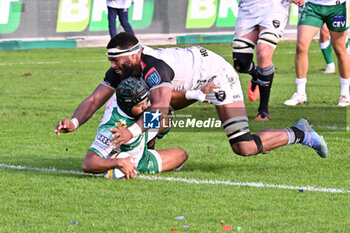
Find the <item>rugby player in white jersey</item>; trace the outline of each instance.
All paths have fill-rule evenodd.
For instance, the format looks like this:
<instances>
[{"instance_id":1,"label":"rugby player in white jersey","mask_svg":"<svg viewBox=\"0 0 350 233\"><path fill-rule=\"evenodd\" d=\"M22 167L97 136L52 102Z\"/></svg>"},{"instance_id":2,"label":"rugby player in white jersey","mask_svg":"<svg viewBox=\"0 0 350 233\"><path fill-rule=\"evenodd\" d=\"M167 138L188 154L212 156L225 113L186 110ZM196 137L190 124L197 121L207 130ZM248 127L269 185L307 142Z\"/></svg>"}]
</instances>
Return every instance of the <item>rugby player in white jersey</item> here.
<instances>
[{"instance_id":1,"label":"rugby player in white jersey","mask_svg":"<svg viewBox=\"0 0 350 233\"><path fill-rule=\"evenodd\" d=\"M240 73L249 73L252 77L248 87L248 98L252 101L256 101L260 97L260 104L258 110L258 114L255 120L266 121L270 121L270 114L268 108L270 93L274 75L275 68L272 62L274 52L278 42L283 35L284 29L288 20L290 1L300 6L304 4L305 0L273 0L269 1L263 0L239 0L239 9L237 18L232 46L233 50L233 64L235 69ZM257 46L256 52L257 60L257 66L253 63L253 58L255 46Z\"/></svg>"},{"instance_id":2,"label":"rugby player in white jersey","mask_svg":"<svg viewBox=\"0 0 350 233\"><path fill-rule=\"evenodd\" d=\"M160 110L163 114L167 114L170 105L177 105L176 108L185 107L197 100L211 102L215 106L232 149L236 154L245 156L259 154L288 144L301 143L313 148L321 157L326 157L328 152L327 143L311 127L305 119L301 119L295 126L283 129L267 129L254 134L250 133L239 77L231 65L218 55L202 47L153 49L141 46L137 38L129 33L122 32L112 38L107 46L108 56L112 66L106 73L104 80L91 95L81 103L73 115L72 120L64 119L60 121L56 127L56 133L65 132L70 132L76 129L78 125L87 121L97 109L105 103L113 94L117 85L122 79L134 75L145 80L150 89L150 95L151 105L147 110L153 111ZM143 129L143 119L141 115L137 122L126 128L111 129L114 137L119 137L110 143L117 147L140 135L148 129ZM214 90L206 94L202 90L208 83L212 83Z\"/></svg>"}]
</instances>

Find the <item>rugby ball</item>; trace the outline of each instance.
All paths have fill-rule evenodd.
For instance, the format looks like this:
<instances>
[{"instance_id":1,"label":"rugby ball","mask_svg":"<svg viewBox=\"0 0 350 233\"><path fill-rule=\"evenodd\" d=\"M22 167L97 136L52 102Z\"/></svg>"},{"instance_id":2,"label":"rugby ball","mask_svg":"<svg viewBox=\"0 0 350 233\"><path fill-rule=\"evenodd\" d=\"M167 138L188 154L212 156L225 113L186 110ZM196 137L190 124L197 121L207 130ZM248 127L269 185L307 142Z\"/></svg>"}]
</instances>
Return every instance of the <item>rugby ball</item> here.
<instances>
[{"instance_id":1,"label":"rugby ball","mask_svg":"<svg viewBox=\"0 0 350 233\"><path fill-rule=\"evenodd\" d=\"M110 169L110 170L106 172L104 177L107 178L114 179L118 180L123 179L125 178L125 174L120 170L117 168L113 168L115 169ZM128 153L124 152L119 152L121 153L117 153L110 158L125 158L131 156Z\"/></svg>"}]
</instances>

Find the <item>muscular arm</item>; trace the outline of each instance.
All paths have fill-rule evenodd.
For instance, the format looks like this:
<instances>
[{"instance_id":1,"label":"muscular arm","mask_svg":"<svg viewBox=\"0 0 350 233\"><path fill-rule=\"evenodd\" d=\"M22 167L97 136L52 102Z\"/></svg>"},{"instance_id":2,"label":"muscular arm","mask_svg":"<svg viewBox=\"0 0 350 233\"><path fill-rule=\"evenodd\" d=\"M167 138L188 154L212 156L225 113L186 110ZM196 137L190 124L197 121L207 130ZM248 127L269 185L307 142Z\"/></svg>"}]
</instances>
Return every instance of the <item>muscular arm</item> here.
<instances>
[{"instance_id":1,"label":"muscular arm","mask_svg":"<svg viewBox=\"0 0 350 233\"><path fill-rule=\"evenodd\" d=\"M190 100L186 99L185 94L186 96L186 91L172 91L172 93L170 105L174 110L178 110L186 107L190 105L195 102L197 101L195 100Z\"/></svg>"},{"instance_id":2,"label":"muscular arm","mask_svg":"<svg viewBox=\"0 0 350 233\"><path fill-rule=\"evenodd\" d=\"M74 113L72 117L77 119L80 125L84 124L106 101L113 95L114 91L114 90L108 87L101 84L100 84L89 97L84 100L78 107ZM56 134L58 135L61 133L66 133L71 132L75 130L75 127L72 121L66 118L59 121L55 129Z\"/></svg>"},{"instance_id":3,"label":"muscular arm","mask_svg":"<svg viewBox=\"0 0 350 233\"><path fill-rule=\"evenodd\" d=\"M199 99L188 99L188 95L186 98L186 92L188 91L172 91L171 101L170 103L171 107L175 110L178 110L187 107ZM207 84L199 90L205 95L213 91L218 88L220 88L221 87L213 83L207 83ZM206 99L202 100L199 101L206 103L210 103L210 100Z\"/></svg>"},{"instance_id":4,"label":"muscular arm","mask_svg":"<svg viewBox=\"0 0 350 233\"><path fill-rule=\"evenodd\" d=\"M101 84L100 84L91 95L82 102L78 107L74 113L72 117L73 118L77 118L80 124L81 125L85 123L102 105L106 103L109 98L113 95L114 91L114 90L108 87Z\"/></svg>"},{"instance_id":5,"label":"muscular arm","mask_svg":"<svg viewBox=\"0 0 350 233\"><path fill-rule=\"evenodd\" d=\"M86 155L82 164L82 168L84 172L89 173L102 173L107 171L111 169L117 168L121 170L125 175L127 179L135 177L136 173L135 172L136 167L133 164L130 157L126 158L110 159L106 159L99 157L96 153L89 150Z\"/></svg>"}]
</instances>

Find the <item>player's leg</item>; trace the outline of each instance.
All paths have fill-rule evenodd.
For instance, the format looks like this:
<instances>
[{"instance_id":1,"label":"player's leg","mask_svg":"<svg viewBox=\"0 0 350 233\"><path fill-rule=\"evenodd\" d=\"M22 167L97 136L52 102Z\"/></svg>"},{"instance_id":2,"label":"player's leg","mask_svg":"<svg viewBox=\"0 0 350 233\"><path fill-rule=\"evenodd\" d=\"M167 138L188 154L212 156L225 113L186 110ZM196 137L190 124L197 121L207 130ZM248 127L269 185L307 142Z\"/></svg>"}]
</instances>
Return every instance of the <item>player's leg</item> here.
<instances>
[{"instance_id":1,"label":"player's leg","mask_svg":"<svg viewBox=\"0 0 350 233\"><path fill-rule=\"evenodd\" d=\"M326 70L323 72L326 74L335 73L335 66L333 58L332 49L329 31L326 24L323 24L323 25L320 31L319 45L324 58L326 62L327 66Z\"/></svg>"},{"instance_id":2,"label":"player's leg","mask_svg":"<svg viewBox=\"0 0 350 233\"><path fill-rule=\"evenodd\" d=\"M146 149L143 153L143 155L138 164L137 171L140 173L157 173L172 170L181 169L188 157L188 153L184 150L180 148L168 148L170 149L156 150L152 150Z\"/></svg>"},{"instance_id":3,"label":"player's leg","mask_svg":"<svg viewBox=\"0 0 350 233\"><path fill-rule=\"evenodd\" d=\"M320 29L318 27L307 25L299 25L298 28L297 44L296 51L295 61L296 77L297 92L294 93L292 97L284 102L285 105L292 106L305 103L307 101L306 88L307 79L308 65L308 52L311 42L313 38L317 33Z\"/></svg>"},{"instance_id":4,"label":"player's leg","mask_svg":"<svg viewBox=\"0 0 350 233\"><path fill-rule=\"evenodd\" d=\"M234 103L216 106L220 119L223 123L223 127L231 145L232 149L236 154L244 156L254 155L272 150L276 148L290 144L300 143L306 146L312 147L323 159L328 155L328 149L326 144L322 137L317 134L311 127L305 119L301 119L296 125L283 129L266 129L251 135L248 123L248 119L245 113L245 109L243 101Z\"/></svg>"},{"instance_id":5,"label":"player's leg","mask_svg":"<svg viewBox=\"0 0 350 233\"><path fill-rule=\"evenodd\" d=\"M108 7L108 21L109 31L111 38L113 37L117 34L116 25L117 10L116 8Z\"/></svg>"},{"instance_id":6,"label":"player's leg","mask_svg":"<svg viewBox=\"0 0 350 233\"><path fill-rule=\"evenodd\" d=\"M348 11L347 7L348 3L343 2L345 3L333 5L329 10L330 12L326 21L328 27L330 32L331 40L338 62L338 70L339 68L341 86L340 97L338 105L341 106L349 106L350 104L349 88L350 80L350 60L346 48L346 44L348 28Z\"/></svg>"},{"instance_id":7,"label":"player's leg","mask_svg":"<svg viewBox=\"0 0 350 233\"><path fill-rule=\"evenodd\" d=\"M259 135L252 135L249 128L248 119L245 108L244 101L237 102L223 105L216 106L217 111L220 119L223 123L223 127L226 134L233 150L236 154L246 156L250 155L254 155L262 152L267 151L280 146L286 145L288 140L286 132L281 131L275 132L270 134L270 137L266 137L266 135ZM262 146L264 142L266 145Z\"/></svg>"},{"instance_id":8,"label":"player's leg","mask_svg":"<svg viewBox=\"0 0 350 233\"><path fill-rule=\"evenodd\" d=\"M259 30L256 26L258 23L258 17L254 17L246 11L238 11L238 15L235 29L235 33L232 46L233 65L237 72L250 74L252 78L249 84L248 91L248 98L252 101L256 101L260 95L258 86L257 85L257 68L253 61L254 51L255 46L258 39Z\"/></svg>"},{"instance_id":9,"label":"player's leg","mask_svg":"<svg viewBox=\"0 0 350 233\"><path fill-rule=\"evenodd\" d=\"M307 2L301 13L299 17L297 41L295 61L296 76L297 92L292 95L291 99L285 101L284 104L287 105L292 106L305 103L307 101L306 90L307 77L308 67L308 51L312 40L324 23L323 19L319 13L321 11L320 6Z\"/></svg>"},{"instance_id":10,"label":"player's leg","mask_svg":"<svg viewBox=\"0 0 350 233\"><path fill-rule=\"evenodd\" d=\"M279 37L276 31L267 28L261 27L261 32L260 30L257 49L258 74L257 77L259 85L260 93L260 102L257 116L254 120L268 121L270 118L268 107L269 100L274 74L274 66L272 62L272 58L276 47L279 40Z\"/></svg>"},{"instance_id":11,"label":"player's leg","mask_svg":"<svg viewBox=\"0 0 350 233\"><path fill-rule=\"evenodd\" d=\"M180 170L187 159L188 159L189 155L187 151L181 148L167 148L169 149L157 150L162 160L162 171L179 170Z\"/></svg>"},{"instance_id":12,"label":"player's leg","mask_svg":"<svg viewBox=\"0 0 350 233\"><path fill-rule=\"evenodd\" d=\"M121 25L124 29L125 31L130 33L135 34L128 20L128 8L124 8L126 9L117 9L120 23L121 23Z\"/></svg>"},{"instance_id":13,"label":"player's leg","mask_svg":"<svg viewBox=\"0 0 350 233\"><path fill-rule=\"evenodd\" d=\"M347 37L347 31L341 32L334 31L330 31L332 40L332 45L336 54L338 61L338 67L340 75L341 90L340 91L340 97L338 105L343 107L345 106L349 106L350 104L349 86L350 84L350 61L346 48L345 43L344 43Z\"/></svg>"},{"instance_id":14,"label":"player's leg","mask_svg":"<svg viewBox=\"0 0 350 233\"><path fill-rule=\"evenodd\" d=\"M305 131L312 131L307 127L299 127L295 126L284 129L269 129L253 134L250 133L247 114L243 100L243 96L238 75L228 63L223 68L223 72L217 75L216 82L220 82L221 86L220 91L224 93L225 98L220 98L216 95L207 95L211 102L215 105L224 130L234 152L242 156L252 155L271 150L278 147L294 143L301 142L305 145L313 147L321 157L327 155L327 147L323 139L315 132L310 133ZM311 142L308 141L312 138Z\"/></svg>"}]
</instances>

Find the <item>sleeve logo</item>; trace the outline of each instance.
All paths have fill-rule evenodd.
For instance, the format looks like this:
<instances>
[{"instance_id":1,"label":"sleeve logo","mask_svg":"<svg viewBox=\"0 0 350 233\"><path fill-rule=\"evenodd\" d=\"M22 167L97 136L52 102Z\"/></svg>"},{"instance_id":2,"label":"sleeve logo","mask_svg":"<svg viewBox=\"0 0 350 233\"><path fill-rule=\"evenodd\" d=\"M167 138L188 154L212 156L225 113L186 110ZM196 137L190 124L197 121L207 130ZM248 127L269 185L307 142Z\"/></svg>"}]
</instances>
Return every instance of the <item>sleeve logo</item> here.
<instances>
[{"instance_id":1,"label":"sleeve logo","mask_svg":"<svg viewBox=\"0 0 350 233\"><path fill-rule=\"evenodd\" d=\"M147 73L145 76L145 80L148 86L151 87L155 86L159 84L161 80L160 76L157 71L153 66Z\"/></svg>"}]
</instances>

